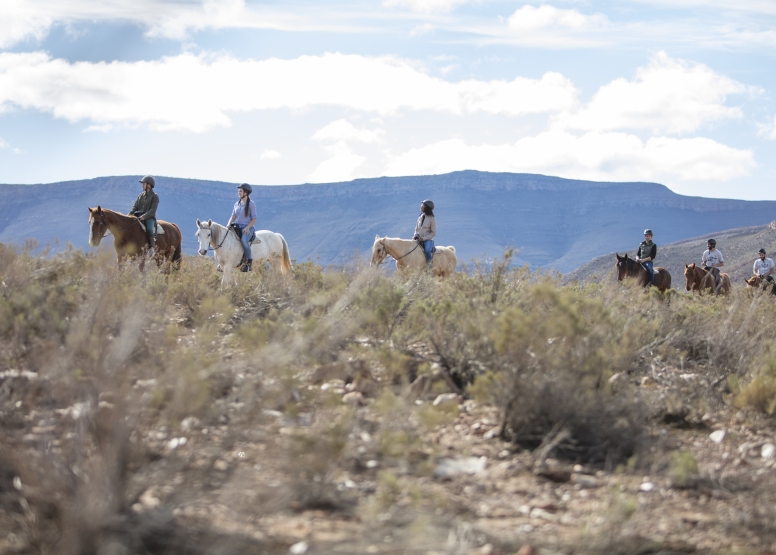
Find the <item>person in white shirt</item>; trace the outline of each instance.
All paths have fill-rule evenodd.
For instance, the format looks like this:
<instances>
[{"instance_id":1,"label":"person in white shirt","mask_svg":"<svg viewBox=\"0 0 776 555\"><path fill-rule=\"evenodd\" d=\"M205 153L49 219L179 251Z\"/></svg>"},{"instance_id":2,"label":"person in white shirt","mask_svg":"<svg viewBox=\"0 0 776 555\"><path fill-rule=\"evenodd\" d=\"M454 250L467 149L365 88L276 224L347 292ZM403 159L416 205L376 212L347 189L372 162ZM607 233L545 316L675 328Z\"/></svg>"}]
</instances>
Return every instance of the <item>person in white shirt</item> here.
<instances>
[{"instance_id":1,"label":"person in white shirt","mask_svg":"<svg viewBox=\"0 0 776 555\"><path fill-rule=\"evenodd\" d=\"M715 289L718 289L720 280L720 275L719 268L724 266L724 259L721 251L716 249L716 240L712 238L707 241L707 250L703 252L702 259L703 269L713 274L715 282Z\"/></svg>"},{"instance_id":2,"label":"person in white shirt","mask_svg":"<svg viewBox=\"0 0 776 555\"><path fill-rule=\"evenodd\" d=\"M766 252L764 248L760 248L758 252L759 258L754 262L753 269L754 275L763 279L770 283L774 283L774 274L776 274L776 265L771 258L766 258ZM776 287L772 287L770 292L776 296Z\"/></svg>"}]
</instances>

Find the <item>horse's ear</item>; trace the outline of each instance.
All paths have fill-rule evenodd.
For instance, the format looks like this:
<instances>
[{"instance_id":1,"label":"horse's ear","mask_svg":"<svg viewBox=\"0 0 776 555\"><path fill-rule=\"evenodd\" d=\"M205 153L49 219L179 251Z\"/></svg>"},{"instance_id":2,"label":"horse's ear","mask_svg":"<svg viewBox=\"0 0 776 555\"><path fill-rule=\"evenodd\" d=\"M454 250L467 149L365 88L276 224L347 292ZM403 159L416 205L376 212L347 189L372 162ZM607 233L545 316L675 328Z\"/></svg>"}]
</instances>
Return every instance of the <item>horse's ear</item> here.
<instances>
[{"instance_id":1,"label":"horse's ear","mask_svg":"<svg viewBox=\"0 0 776 555\"><path fill-rule=\"evenodd\" d=\"M96 213L100 213L102 210L100 205L99 204L95 210Z\"/></svg>"},{"instance_id":2,"label":"horse's ear","mask_svg":"<svg viewBox=\"0 0 776 555\"><path fill-rule=\"evenodd\" d=\"M93 209L91 207L87 207L88 210L90 214L92 213Z\"/></svg>"},{"instance_id":3,"label":"horse's ear","mask_svg":"<svg viewBox=\"0 0 776 555\"><path fill-rule=\"evenodd\" d=\"M212 225L212 219L209 219L207 225L207 227L211 227Z\"/></svg>"},{"instance_id":4,"label":"horse's ear","mask_svg":"<svg viewBox=\"0 0 776 555\"><path fill-rule=\"evenodd\" d=\"M376 234L375 239L375 241L378 241L380 238L379 234Z\"/></svg>"},{"instance_id":5,"label":"horse's ear","mask_svg":"<svg viewBox=\"0 0 776 555\"><path fill-rule=\"evenodd\" d=\"M201 222L198 218L196 221L198 227L201 228L202 226Z\"/></svg>"},{"instance_id":6,"label":"horse's ear","mask_svg":"<svg viewBox=\"0 0 776 555\"><path fill-rule=\"evenodd\" d=\"M688 268L688 266L685 262L684 265L685 270L689 269Z\"/></svg>"}]
</instances>

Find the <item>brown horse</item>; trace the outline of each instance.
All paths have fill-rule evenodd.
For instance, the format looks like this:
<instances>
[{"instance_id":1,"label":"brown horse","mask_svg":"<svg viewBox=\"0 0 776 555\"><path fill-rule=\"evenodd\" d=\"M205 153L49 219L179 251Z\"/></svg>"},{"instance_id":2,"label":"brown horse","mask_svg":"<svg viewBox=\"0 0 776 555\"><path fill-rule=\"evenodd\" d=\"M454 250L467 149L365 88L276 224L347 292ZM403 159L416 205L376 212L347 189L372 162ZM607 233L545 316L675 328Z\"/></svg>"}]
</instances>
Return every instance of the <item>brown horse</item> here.
<instances>
[{"instance_id":1,"label":"brown horse","mask_svg":"<svg viewBox=\"0 0 776 555\"><path fill-rule=\"evenodd\" d=\"M626 278L636 278L639 285L646 288L650 283L649 272L640 264L626 254L622 258L616 252L616 258L617 280L621 281ZM671 287L671 275L665 268L659 267L655 267L654 280L654 286L658 288L662 293Z\"/></svg>"},{"instance_id":2,"label":"brown horse","mask_svg":"<svg viewBox=\"0 0 776 555\"><path fill-rule=\"evenodd\" d=\"M728 274L724 273L720 273L720 280L718 288L715 290L714 278L710 272L693 263L689 265L684 263L684 273L686 280L686 291L697 291L701 293L708 291L712 291L716 294L729 294L732 288L732 283Z\"/></svg>"},{"instance_id":3,"label":"brown horse","mask_svg":"<svg viewBox=\"0 0 776 555\"><path fill-rule=\"evenodd\" d=\"M776 294L776 283L767 281L765 278L758 276L752 276L749 278L744 280L748 288L754 288L755 290L759 288L765 291L770 289L771 293Z\"/></svg>"},{"instance_id":4,"label":"brown horse","mask_svg":"<svg viewBox=\"0 0 776 555\"><path fill-rule=\"evenodd\" d=\"M119 266L128 258L141 257L140 268L144 269L145 257L147 250L147 244L145 227L135 216L128 216L99 206L95 208L89 208L89 244L94 247L99 246L102 238L109 232L113 235ZM170 261L172 268L177 269L181 260L182 235L177 225L159 219L156 224L163 229L164 233L157 235L155 260L160 268L165 261Z\"/></svg>"}]
</instances>

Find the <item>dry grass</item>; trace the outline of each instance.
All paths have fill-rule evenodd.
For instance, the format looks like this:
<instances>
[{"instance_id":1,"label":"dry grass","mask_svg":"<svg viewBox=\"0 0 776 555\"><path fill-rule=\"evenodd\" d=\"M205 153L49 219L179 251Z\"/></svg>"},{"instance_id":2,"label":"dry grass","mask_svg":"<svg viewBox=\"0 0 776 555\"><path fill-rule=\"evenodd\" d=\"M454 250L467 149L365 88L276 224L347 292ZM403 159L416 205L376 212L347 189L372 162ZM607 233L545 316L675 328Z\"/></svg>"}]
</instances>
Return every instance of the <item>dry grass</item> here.
<instances>
[{"instance_id":1,"label":"dry grass","mask_svg":"<svg viewBox=\"0 0 776 555\"><path fill-rule=\"evenodd\" d=\"M283 552L289 546L232 534L227 537L205 523L174 518L161 507L140 513L132 509L159 476L184 482L169 498L183 500L236 479L213 465L230 457L253 456L270 484L259 488L244 509L256 517L319 509L364 521L402 526L397 505L417 516L435 515L448 498L417 490L405 476L431 477L440 450L425 436L454 421L460 409L429 406L435 394L453 391L499 410L505 446L534 450L539 459L555 457L611 470L649 448L650 402L627 376L649 376L653 365L702 369L713 383L710 395L729 384L737 406L772 414L776 405L776 365L768 341L776 319L770 297L754 297L738 290L729 299L648 293L625 286L561 286L556 278L509 267L510 255L439 282L423 274L387 277L357 261L345 267L325 269L313 263L297 264L287 277L266 271L240 277L239 286L220 292L220 278L211 261L192 257L172 276L127 267L119 271L110 256L70 251L48 259L0 244L0 371L33 372L34 378L0 378L0 413L4 459L0 463L0 508L19 543L32 552L101 553L118 545L132 552L173 553L169 538L202 537L224 545L222 552ZM218 435L218 450L173 449L168 442L193 428ZM690 479L697 470L688 454L670 455L665 465L678 483ZM321 366L339 372L324 387L311 386L310 376ZM349 484L353 475L367 476L371 484L355 492ZM348 389L368 399L342 403ZM197 546L178 539L181 552L197 552ZM410 387L417 377L429 385L421 389ZM243 446L264 444L260 455ZM14 488L13 478L21 477L23 489Z\"/></svg>"}]
</instances>

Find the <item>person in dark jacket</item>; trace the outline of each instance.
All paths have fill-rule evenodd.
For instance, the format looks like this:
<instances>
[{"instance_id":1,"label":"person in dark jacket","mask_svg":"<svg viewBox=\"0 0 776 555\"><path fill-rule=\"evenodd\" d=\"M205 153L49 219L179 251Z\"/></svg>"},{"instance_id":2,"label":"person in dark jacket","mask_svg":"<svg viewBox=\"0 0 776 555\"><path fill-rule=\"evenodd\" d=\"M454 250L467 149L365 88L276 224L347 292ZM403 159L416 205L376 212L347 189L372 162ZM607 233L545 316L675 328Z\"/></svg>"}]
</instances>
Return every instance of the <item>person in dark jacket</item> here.
<instances>
[{"instance_id":1,"label":"person in dark jacket","mask_svg":"<svg viewBox=\"0 0 776 555\"><path fill-rule=\"evenodd\" d=\"M657 251L656 244L652 241L653 233L651 229L645 229L644 234L645 240L640 243L637 253L636 260L639 263L647 270L650 276L650 283L654 286L654 273L653 262L656 257Z\"/></svg>"},{"instance_id":2,"label":"person in dark jacket","mask_svg":"<svg viewBox=\"0 0 776 555\"><path fill-rule=\"evenodd\" d=\"M159 196L154 192L155 182L153 176L147 175L140 180L144 191L138 196L131 209L129 214L136 216L144 225L146 230L147 240L151 256L155 253L156 212L159 202Z\"/></svg>"}]
</instances>

